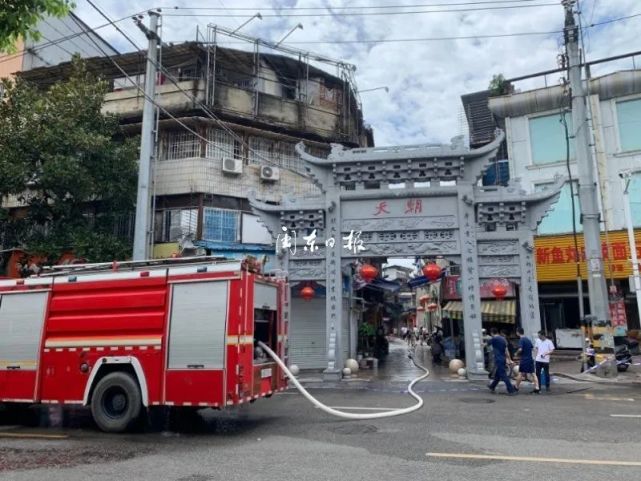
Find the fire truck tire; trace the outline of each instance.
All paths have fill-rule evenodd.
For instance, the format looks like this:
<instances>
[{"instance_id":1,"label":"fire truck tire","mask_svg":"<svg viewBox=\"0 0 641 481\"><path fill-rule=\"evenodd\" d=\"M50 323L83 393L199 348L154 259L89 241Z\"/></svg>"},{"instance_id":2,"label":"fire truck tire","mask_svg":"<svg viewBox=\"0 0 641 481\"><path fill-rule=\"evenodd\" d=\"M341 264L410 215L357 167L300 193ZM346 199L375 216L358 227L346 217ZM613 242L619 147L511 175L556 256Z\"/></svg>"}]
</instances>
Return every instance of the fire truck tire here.
<instances>
[{"instance_id":1,"label":"fire truck tire","mask_svg":"<svg viewBox=\"0 0 641 481\"><path fill-rule=\"evenodd\" d=\"M142 396L136 380L129 374L122 372L115 372L107 375L99 381L93 393L91 404L91 410L94 421L103 432L122 432L128 429L140 416L142 404Z\"/></svg>"}]
</instances>

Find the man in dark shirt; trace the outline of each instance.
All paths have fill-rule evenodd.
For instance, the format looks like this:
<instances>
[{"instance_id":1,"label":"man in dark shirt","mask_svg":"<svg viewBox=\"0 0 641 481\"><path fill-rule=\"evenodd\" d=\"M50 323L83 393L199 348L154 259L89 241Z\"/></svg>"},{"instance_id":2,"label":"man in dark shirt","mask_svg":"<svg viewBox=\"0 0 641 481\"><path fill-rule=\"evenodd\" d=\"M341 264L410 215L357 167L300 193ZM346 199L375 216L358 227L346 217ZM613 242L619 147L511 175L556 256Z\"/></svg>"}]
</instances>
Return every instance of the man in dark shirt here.
<instances>
[{"instance_id":1,"label":"man in dark shirt","mask_svg":"<svg viewBox=\"0 0 641 481\"><path fill-rule=\"evenodd\" d=\"M496 387L500 381L504 382L509 395L513 395L517 393L517 391L512 384L507 374L506 367L506 363L508 362L512 363L507 347L507 343L506 339L499 335L496 328L492 328L491 331L492 338L490 342L492 346L495 363L495 373L493 381L487 387L494 393Z\"/></svg>"},{"instance_id":2,"label":"man in dark shirt","mask_svg":"<svg viewBox=\"0 0 641 481\"><path fill-rule=\"evenodd\" d=\"M516 355L520 354L519 373L515 385L517 392L523 379L527 379L528 375L532 375L534 386L534 390L533 392L538 394L540 390L537 377L535 373L535 366L532 353L533 349L533 345L530 339L526 337L522 328L517 328L517 334L519 337L519 348Z\"/></svg>"}]
</instances>

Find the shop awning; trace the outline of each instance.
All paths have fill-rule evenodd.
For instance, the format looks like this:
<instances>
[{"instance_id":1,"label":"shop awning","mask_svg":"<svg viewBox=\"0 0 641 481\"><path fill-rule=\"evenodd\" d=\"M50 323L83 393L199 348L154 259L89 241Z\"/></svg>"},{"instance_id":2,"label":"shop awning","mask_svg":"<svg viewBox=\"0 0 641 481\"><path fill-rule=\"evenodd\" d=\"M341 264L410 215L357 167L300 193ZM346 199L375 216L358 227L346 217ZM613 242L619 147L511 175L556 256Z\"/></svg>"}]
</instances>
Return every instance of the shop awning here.
<instances>
[{"instance_id":1,"label":"shop awning","mask_svg":"<svg viewBox=\"0 0 641 481\"><path fill-rule=\"evenodd\" d=\"M516 300L488 300L486 301L481 301L482 322L488 322L515 324L516 320ZM443 309L443 316L453 319L463 319L463 305L462 301L449 301Z\"/></svg>"}]
</instances>

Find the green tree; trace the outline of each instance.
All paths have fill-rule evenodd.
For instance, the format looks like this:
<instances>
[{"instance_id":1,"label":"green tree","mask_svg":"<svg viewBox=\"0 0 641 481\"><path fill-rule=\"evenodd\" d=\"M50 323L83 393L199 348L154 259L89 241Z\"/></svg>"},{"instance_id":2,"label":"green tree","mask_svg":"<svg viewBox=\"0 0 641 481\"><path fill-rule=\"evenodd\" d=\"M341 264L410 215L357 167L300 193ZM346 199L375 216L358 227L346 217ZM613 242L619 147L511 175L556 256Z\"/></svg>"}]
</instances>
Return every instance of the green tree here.
<instances>
[{"instance_id":1,"label":"green tree","mask_svg":"<svg viewBox=\"0 0 641 481\"><path fill-rule=\"evenodd\" d=\"M116 235L116 225L134 209L137 177L137 156L136 139L124 138L117 117L100 112L108 84L87 72L84 62L75 57L72 73L67 80L58 82L44 92L22 80L5 81L5 101L0 103L0 196L14 195L25 208L0 208L0 213L5 247L20 247L31 253L45 256L53 262L64 252L72 251L78 256L94 262L126 258L130 251L130 244Z\"/></svg>"},{"instance_id":2,"label":"green tree","mask_svg":"<svg viewBox=\"0 0 641 481\"><path fill-rule=\"evenodd\" d=\"M39 20L48 15L61 17L67 14L74 5L72 1L68 0L0 0L0 51L9 52L15 51L15 44L19 38L32 38L36 40L40 38L39 32L33 29Z\"/></svg>"},{"instance_id":3,"label":"green tree","mask_svg":"<svg viewBox=\"0 0 641 481\"><path fill-rule=\"evenodd\" d=\"M506 80L502 74L494 75L488 87L491 96L505 95L513 92L513 87L511 83Z\"/></svg>"}]
</instances>

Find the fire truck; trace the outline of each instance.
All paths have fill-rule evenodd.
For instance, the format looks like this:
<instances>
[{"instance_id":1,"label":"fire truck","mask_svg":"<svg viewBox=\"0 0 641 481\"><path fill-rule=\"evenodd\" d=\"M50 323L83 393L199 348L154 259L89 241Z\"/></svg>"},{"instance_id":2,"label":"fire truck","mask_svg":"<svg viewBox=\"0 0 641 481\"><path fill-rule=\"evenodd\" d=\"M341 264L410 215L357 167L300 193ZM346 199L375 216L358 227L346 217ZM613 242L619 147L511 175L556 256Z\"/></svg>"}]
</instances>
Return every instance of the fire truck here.
<instances>
[{"instance_id":1,"label":"fire truck","mask_svg":"<svg viewBox=\"0 0 641 481\"><path fill-rule=\"evenodd\" d=\"M252 259L240 260L201 258L68 266L39 276L22 279L0 280L0 402L7 408L37 403L89 406L97 427L108 432L124 432L146 411L156 406L222 409L251 402L287 388L284 372L256 344L261 340L283 359L287 359L288 290L285 278L260 274L260 263Z\"/></svg>"}]
</instances>

